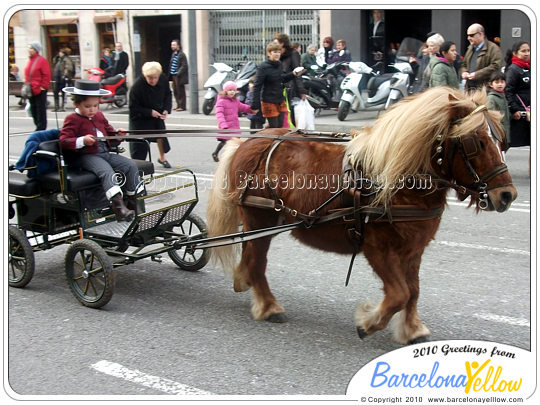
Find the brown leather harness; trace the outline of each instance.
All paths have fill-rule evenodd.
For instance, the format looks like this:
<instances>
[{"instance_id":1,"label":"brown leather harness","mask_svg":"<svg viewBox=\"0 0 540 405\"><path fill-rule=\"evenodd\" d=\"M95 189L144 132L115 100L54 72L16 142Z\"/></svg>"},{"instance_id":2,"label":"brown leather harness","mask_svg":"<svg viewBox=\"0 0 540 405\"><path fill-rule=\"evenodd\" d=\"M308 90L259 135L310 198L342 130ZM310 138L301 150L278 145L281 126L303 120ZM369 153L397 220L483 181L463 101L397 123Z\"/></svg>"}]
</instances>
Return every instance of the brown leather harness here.
<instances>
[{"instance_id":1,"label":"brown leather harness","mask_svg":"<svg viewBox=\"0 0 540 405\"><path fill-rule=\"evenodd\" d=\"M275 139L261 155L258 163L249 176L239 197L238 204L250 207L273 210L282 214L287 214L299 220L298 224L306 228L331 222L349 224L347 229L350 241L356 247L355 251L360 251L363 240L363 228L368 222L389 223L430 220L440 218L444 210L444 205L429 209L411 205L370 206L369 202L381 187L374 182L359 175L360 171L352 166L346 157L342 168L341 185L338 191L320 206L307 213L303 213L286 205L276 192L276 185L272 183L269 171L271 157L285 139ZM494 189L510 185L509 183L488 187L487 183L497 176L508 171L506 164L502 163L480 177L471 163L472 159L480 155L482 147L476 134L448 138L446 152L443 144L445 140L442 135L437 137L438 144L435 149L436 161L445 177L452 178L452 166L456 153L460 155L472 179L472 185L460 185L433 174L426 175L442 188L452 188L464 199L469 196L477 198L479 209L488 208L488 191ZM247 194L257 169L260 165L266 153L264 188L269 191L270 198ZM469 115L483 111L486 116L489 128L497 142L503 143L503 139L491 121L484 106L480 106ZM318 213L338 198L347 203L345 207L332 210L323 215ZM353 253L346 281L346 286L349 280L356 253ZM409 177L416 180L422 177L421 174ZM289 140L294 137L284 137Z\"/></svg>"}]
</instances>

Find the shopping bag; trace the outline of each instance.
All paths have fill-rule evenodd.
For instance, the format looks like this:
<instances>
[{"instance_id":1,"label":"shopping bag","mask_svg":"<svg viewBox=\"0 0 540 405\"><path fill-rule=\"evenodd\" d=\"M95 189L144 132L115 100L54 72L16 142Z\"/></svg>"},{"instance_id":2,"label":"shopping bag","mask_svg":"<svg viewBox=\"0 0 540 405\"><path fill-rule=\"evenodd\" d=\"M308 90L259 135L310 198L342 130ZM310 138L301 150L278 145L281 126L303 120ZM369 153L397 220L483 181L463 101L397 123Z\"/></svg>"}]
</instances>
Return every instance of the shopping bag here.
<instances>
[{"instance_id":1,"label":"shopping bag","mask_svg":"<svg viewBox=\"0 0 540 405\"><path fill-rule=\"evenodd\" d=\"M296 123L296 127L299 129L310 130L315 130L314 117L314 108L310 104L308 100L304 99L294 106L294 111Z\"/></svg>"}]
</instances>

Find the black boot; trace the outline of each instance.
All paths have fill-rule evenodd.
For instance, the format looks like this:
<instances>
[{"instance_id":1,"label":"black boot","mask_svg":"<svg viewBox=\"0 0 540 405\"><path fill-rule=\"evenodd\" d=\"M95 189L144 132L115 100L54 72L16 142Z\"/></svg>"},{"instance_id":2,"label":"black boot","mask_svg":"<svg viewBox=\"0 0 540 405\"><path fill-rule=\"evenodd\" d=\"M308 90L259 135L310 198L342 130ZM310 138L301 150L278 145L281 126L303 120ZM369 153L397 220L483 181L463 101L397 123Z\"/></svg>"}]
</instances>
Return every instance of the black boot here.
<instances>
[{"instance_id":1,"label":"black boot","mask_svg":"<svg viewBox=\"0 0 540 405\"><path fill-rule=\"evenodd\" d=\"M123 221L132 221L134 217L135 213L133 210L129 210L125 205L121 194L119 193L111 198L112 208L118 222Z\"/></svg>"},{"instance_id":2,"label":"black boot","mask_svg":"<svg viewBox=\"0 0 540 405\"><path fill-rule=\"evenodd\" d=\"M128 210L133 210L136 216L139 212L138 211L137 199L136 195L128 195L126 200L126 204L125 204Z\"/></svg>"}]
</instances>

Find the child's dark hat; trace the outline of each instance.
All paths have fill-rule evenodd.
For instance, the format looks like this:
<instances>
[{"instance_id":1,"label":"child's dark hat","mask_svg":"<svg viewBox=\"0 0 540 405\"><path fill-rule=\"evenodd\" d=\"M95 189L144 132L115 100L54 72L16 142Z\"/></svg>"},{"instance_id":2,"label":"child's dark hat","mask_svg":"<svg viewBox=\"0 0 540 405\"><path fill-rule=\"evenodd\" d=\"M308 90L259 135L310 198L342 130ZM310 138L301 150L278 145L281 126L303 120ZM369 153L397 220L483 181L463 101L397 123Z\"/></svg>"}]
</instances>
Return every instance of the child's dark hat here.
<instances>
[{"instance_id":1,"label":"child's dark hat","mask_svg":"<svg viewBox=\"0 0 540 405\"><path fill-rule=\"evenodd\" d=\"M75 80L75 87L67 87L63 88L63 92L70 94L78 95L95 96L104 96L112 94L109 90L101 89L99 82L94 81L90 80Z\"/></svg>"}]
</instances>

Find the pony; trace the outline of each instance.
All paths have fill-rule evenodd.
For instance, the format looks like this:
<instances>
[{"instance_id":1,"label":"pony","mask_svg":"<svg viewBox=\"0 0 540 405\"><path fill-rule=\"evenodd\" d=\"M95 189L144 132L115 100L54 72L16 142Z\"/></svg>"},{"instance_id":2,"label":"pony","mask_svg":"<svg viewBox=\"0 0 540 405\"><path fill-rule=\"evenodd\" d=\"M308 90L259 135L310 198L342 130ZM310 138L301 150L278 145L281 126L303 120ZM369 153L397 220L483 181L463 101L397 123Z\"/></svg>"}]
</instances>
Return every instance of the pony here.
<instances>
[{"instance_id":1,"label":"pony","mask_svg":"<svg viewBox=\"0 0 540 405\"><path fill-rule=\"evenodd\" d=\"M449 190L456 190L460 199L469 197L476 210L505 212L518 195L504 161L503 144L504 134L497 114L486 110L486 92L465 94L447 87L436 87L406 98L379 116L371 127L350 131L354 137L345 144L301 140L302 136L287 129L266 128L256 134L274 137L229 141L214 177L207 212L208 236L216 236L267 228L297 222L302 225L291 231L293 237L314 248L353 256L361 252L383 283L384 298L377 304L361 303L355 314L356 329L361 339L387 327L393 317L393 337L400 344L410 344L427 341L431 331L420 320L417 310L420 289L419 272L422 253L436 234ZM234 292L252 290L252 315L255 320L286 322L285 310L272 293L265 275L271 235L251 240L213 248L213 256L232 276Z\"/></svg>"}]
</instances>

